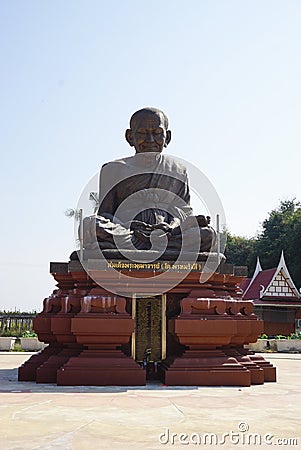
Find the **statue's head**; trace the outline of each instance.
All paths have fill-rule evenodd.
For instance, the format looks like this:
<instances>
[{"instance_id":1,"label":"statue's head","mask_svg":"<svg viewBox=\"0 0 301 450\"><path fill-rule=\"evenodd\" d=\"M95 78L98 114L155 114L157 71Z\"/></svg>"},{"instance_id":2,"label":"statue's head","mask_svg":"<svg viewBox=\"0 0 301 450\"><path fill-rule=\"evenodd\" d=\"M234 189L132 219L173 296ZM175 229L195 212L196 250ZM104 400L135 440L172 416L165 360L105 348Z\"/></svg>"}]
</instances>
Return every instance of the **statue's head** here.
<instances>
[{"instance_id":1,"label":"statue's head","mask_svg":"<svg viewBox=\"0 0 301 450\"><path fill-rule=\"evenodd\" d=\"M150 107L147 107L135 112L130 119L130 129L127 129L125 134L127 142L132 146L135 147L136 153L153 152L162 152L164 147L168 145L171 139L171 133L168 129L168 119L164 112L158 109Z\"/></svg>"}]
</instances>

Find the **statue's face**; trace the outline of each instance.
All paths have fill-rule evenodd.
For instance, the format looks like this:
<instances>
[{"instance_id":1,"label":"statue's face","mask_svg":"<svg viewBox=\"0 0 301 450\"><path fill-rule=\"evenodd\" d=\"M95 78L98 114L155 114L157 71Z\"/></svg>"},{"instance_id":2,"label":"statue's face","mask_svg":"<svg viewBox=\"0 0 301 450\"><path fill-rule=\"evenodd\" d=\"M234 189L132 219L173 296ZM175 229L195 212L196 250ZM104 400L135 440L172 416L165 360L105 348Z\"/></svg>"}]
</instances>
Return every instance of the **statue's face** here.
<instances>
[{"instance_id":1,"label":"statue's face","mask_svg":"<svg viewBox=\"0 0 301 450\"><path fill-rule=\"evenodd\" d=\"M136 153L155 152L162 152L164 147L166 147L170 141L170 131L165 128L163 115L151 112L141 112L136 118L132 127L132 129L126 131L126 138L130 145L135 147Z\"/></svg>"}]
</instances>

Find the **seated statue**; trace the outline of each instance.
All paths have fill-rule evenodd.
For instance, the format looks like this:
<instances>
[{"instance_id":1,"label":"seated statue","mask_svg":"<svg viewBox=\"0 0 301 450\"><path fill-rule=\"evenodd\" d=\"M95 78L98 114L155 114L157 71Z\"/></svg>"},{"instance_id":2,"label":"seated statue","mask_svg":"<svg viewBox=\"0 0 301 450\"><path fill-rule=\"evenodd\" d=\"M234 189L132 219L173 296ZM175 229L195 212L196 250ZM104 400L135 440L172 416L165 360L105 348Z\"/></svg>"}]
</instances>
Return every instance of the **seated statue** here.
<instances>
[{"instance_id":1,"label":"seated statue","mask_svg":"<svg viewBox=\"0 0 301 450\"><path fill-rule=\"evenodd\" d=\"M170 157L162 154L163 149L170 143L171 133L168 127L168 119L162 111L154 108L144 108L134 113L130 120L130 128L126 130L125 137L130 146L135 148L135 155L117 160L104 164L100 172L99 185L99 207L96 215L85 218L83 224L83 244L85 251L94 250L97 246L102 250L108 249L127 250L157 250L161 252L171 251L178 252L212 252L216 250L216 233L210 225L210 216L194 216L190 204L190 196L187 172L184 166Z\"/></svg>"}]
</instances>

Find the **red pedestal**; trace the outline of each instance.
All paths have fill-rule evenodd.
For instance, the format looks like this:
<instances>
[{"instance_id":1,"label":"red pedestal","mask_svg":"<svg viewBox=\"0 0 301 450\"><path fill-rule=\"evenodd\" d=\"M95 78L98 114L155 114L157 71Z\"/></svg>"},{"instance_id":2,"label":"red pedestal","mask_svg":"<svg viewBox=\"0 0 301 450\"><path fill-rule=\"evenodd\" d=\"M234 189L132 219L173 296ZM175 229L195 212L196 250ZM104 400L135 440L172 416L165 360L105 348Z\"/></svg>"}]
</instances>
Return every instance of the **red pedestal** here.
<instances>
[{"instance_id":1,"label":"red pedestal","mask_svg":"<svg viewBox=\"0 0 301 450\"><path fill-rule=\"evenodd\" d=\"M181 303L182 307L180 315L175 319L169 321L169 331L176 336L177 340L188 348L181 357L177 358L173 361L162 362L161 369L164 373L165 384L170 385L184 384L189 385L229 385L248 386L252 384L262 384L264 380L264 372L254 361L238 352L232 344L243 343L247 340L247 336L253 336L262 327L261 322L253 313L253 305L249 302L244 302L240 300L228 300L212 298L196 298L197 292L192 291L189 297L182 299Z\"/></svg>"},{"instance_id":2,"label":"red pedestal","mask_svg":"<svg viewBox=\"0 0 301 450\"><path fill-rule=\"evenodd\" d=\"M146 372L131 358L127 356L120 350L114 349L110 350L109 349L97 350L85 350L77 357L70 358L68 362L58 371L57 378L57 384L66 386L75 385L116 386L130 386L132 385L141 386L146 384Z\"/></svg>"},{"instance_id":3,"label":"red pedestal","mask_svg":"<svg viewBox=\"0 0 301 450\"><path fill-rule=\"evenodd\" d=\"M146 372L129 354L131 339L135 329L135 321L132 317L132 299L135 294L150 293L157 282L155 271L138 272L123 270L128 276L137 277L139 290L135 292L127 285L120 284L120 291L124 295L116 295L98 286L94 280L105 280L108 287L112 282L112 290L119 291L113 284L117 282L109 270L93 268L93 279L84 271L79 263L52 263L52 274L58 283L58 288L44 303L44 310L35 318L34 327L40 340L50 344L45 350L29 359L19 370L19 380L62 385L144 385L146 381ZM276 380L275 368L261 357L243 349L243 345L255 341L262 332L263 324L253 313L253 304L249 301L242 301L237 286L242 278L228 273L215 273L204 283L200 283L201 270L193 270L166 292L167 309L166 314L166 326L167 358L159 363L159 373L163 382L168 385L248 386ZM177 273L173 271L162 282L170 286L168 281L177 279Z\"/></svg>"},{"instance_id":4,"label":"red pedestal","mask_svg":"<svg viewBox=\"0 0 301 450\"><path fill-rule=\"evenodd\" d=\"M58 372L57 384L62 385L145 385L146 380L145 371L130 357L126 355L119 349L121 345L128 344L134 329L134 321L126 310L126 299L118 296L109 295L105 296L101 289L93 289L89 296L82 298L82 312L72 319L71 330L77 342L85 346L85 350L77 357L71 358Z\"/></svg>"},{"instance_id":5,"label":"red pedestal","mask_svg":"<svg viewBox=\"0 0 301 450\"><path fill-rule=\"evenodd\" d=\"M62 350L62 345L55 344L51 344L40 352L34 355L19 368L18 373L18 381L36 381L36 373L38 368L52 356L58 353Z\"/></svg>"},{"instance_id":6,"label":"red pedestal","mask_svg":"<svg viewBox=\"0 0 301 450\"><path fill-rule=\"evenodd\" d=\"M56 354L52 355L42 364L37 368L36 373L36 383L57 383L57 372L71 357L79 355L82 349L80 346L65 346L61 351Z\"/></svg>"},{"instance_id":7,"label":"red pedestal","mask_svg":"<svg viewBox=\"0 0 301 450\"><path fill-rule=\"evenodd\" d=\"M269 362L265 360L262 356L251 351L243 348L238 348L237 350L243 355L247 355L250 359L264 371L264 381L267 382L275 382L277 381L276 368Z\"/></svg>"},{"instance_id":8,"label":"red pedestal","mask_svg":"<svg viewBox=\"0 0 301 450\"><path fill-rule=\"evenodd\" d=\"M221 350L215 349L198 349L187 350L182 356L177 358L172 362L166 361L161 364L161 369L164 375L164 382L166 385L209 386L250 386L251 382L251 376L250 371L235 359L228 356Z\"/></svg>"}]
</instances>

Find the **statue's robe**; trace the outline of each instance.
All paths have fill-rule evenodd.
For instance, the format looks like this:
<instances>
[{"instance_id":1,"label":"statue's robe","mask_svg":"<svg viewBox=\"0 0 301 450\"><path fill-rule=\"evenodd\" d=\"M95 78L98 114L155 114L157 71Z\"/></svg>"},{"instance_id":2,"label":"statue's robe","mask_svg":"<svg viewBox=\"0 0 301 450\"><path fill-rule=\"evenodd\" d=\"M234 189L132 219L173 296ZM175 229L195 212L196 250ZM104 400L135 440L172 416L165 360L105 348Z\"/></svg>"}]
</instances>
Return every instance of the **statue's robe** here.
<instances>
[{"instance_id":1,"label":"statue's robe","mask_svg":"<svg viewBox=\"0 0 301 450\"><path fill-rule=\"evenodd\" d=\"M101 249L111 248L147 250L151 248L155 250L170 249L181 249L185 242L186 251L210 251L213 231L211 227L199 228L195 219L195 227L181 231L181 225L188 217L193 215L191 206L187 171L185 167L170 157L159 153L138 153L131 157L121 159L107 163L101 169L99 181L99 197L100 203L97 215L95 219L96 237ZM160 224L167 224L172 228L172 232L158 229L154 232L154 226ZM202 233L207 236L205 240L200 237ZM206 239L207 245L203 247ZM89 243L85 242L88 248Z\"/></svg>"}]
</instances>

